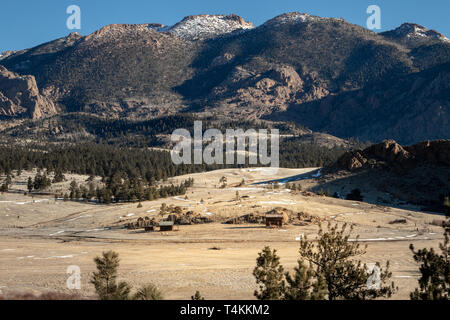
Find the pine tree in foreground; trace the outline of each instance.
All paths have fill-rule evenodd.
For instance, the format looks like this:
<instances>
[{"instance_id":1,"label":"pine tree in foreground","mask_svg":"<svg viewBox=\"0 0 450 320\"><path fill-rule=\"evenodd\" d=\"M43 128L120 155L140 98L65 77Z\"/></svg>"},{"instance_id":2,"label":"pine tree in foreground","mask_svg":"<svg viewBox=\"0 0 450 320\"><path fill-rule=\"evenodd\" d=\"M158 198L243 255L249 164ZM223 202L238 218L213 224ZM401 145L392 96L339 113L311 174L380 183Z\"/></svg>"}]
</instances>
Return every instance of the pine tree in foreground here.
<instances>
[{"instance_id":1,"label":"pine tree in foreground","mask_svg":"<svg viewBox=\"0 0 450 320\"><path fill-rule=\"evenodd\" d=\"M148 284L137 290L137 291L133 296L133 300L163 300L163 296L162 294L156 286L152 284Z\"/></svg>"},{"instance_id":2,"label":"pine tree in foreground","mask_svg":"<svg viewBox=\"0 0 450 320\"><path fill-rule=\"evenodd\" d=\"M94 273L91 279L91 283L94 285L97 294L101 300L129 300L130 286L125 282L117 283L117 273L120 260L118 253L111 251L107 252L103 252L102 257L96 257L94 260L98 271Z\"/></svg>"},{"instance_id":3,"label":"pine tree in foreground","mask_svg":"<svg viewBox=\"0 0 450 320\"><path fill-rule=\"evenodd\" d=\"M393 276L389 271L389 261L384 272L378 263L372 272L368 272L367 266L362 264L360 260L355 260L355 257L365 254L365 249L360 249L360 244L356 241L349 241L352 228L347 233L347 225L343 225L342 229L338 229L338 225L332 226L329 223L327 232L324 232L321 225L319 232L317 242L313 242L304 237L300 240L300 259L310 263L314 271L317 281L324 282L329 300L362 300L373 299L382 297L389 298L397 291L392 281L391 285L386 282ZM369 285L370 281L378 270L378 280L376 285Z\"/></svg>"},{"instance_id":4,"label":"pine tree in foreground","mask_svg":"<svg viewBox=\"0 0 450 320\"><path fill-rule=\"evenodd\" d=\"M410 294L411 300L449 300L450 296L450 234L449 219L444 226L446 228L444 236L444 242L440 244L441 254L438 254L433 248L429 249L424 249L416 251L413 245L411 244L410 248L414 255L414 259L417 263L421 263L420 270L421 276L418 282L420 287Z\"/></svg>"},{"instance_id":5,"label":"pine tree in foreground","mask_svg":"<svg viewBox=\"0 0 450 320\"><path fill-rule=\"evenodd\" d=\"M284 269L280 263L280 259L277 255L277 250L272 251L269 247L265 247L263 251L259 253L257 260L257 265L253 272L256 279L256 283L259 285L259 289L255 291L254 295L259 300L280 300L283 298L285 290Z\"/></svg>"},{"instance_id":6,"label":"pine tree in foreground","mask_svg":"<svg viewBox=\"0 0 450 320\"><path fill-rule=\"evenodd\" d=\"M325 299L326 289L324 281L322 277L315 277L314 271L311 266L307 264L302 260L298 260L298 267L295 267L293 277L288 271L285 275L287 284L284 297L285 300L321 300Z\"/></svg>"}]
</instances>

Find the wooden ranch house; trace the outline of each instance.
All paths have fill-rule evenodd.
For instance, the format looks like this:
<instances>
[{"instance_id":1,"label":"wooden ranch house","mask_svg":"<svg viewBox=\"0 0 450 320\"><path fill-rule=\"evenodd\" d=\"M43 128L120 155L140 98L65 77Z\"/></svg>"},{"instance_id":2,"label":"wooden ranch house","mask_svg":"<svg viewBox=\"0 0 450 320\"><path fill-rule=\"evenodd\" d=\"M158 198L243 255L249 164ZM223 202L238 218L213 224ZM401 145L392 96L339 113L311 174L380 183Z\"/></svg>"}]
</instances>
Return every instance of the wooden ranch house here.
<instances>
[{"instance_id":1,"label":"wooden ranch house","mask_svg":"<svg viewBox=\"0 0 450 320\"><path fill-rule=\"evenodd\" d=\"M283 225L284 220L284 216L281 214L267 214L266 217L266 227L271 228L281 228Z\"/></svg>"}]
</instances>

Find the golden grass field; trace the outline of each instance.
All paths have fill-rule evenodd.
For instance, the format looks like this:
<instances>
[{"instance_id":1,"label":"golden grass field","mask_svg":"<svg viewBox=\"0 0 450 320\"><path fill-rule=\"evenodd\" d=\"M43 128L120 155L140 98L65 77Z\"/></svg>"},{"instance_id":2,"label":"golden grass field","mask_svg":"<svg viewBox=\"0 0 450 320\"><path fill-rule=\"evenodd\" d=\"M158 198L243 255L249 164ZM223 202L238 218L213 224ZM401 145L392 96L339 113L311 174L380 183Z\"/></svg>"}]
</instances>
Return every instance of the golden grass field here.
<instances>
[{"instance_id":1,"label":"golden grass field","mask_svg":"<svg viewBox=\"0 0 450 320\"><path fill-rule=\"evenodd\" d=\"M289 270L296 265L299 237L304 234L313 239L318 231L318 225L300 226L289 225L281 229L267 229L261 225L230 225L220 223L228 218L251 213L263 213L278 207L319 216L324 220L352 224L363 242L368 244L367 253L360 259L367 263L390 261L394 280L400 290L392 299L407 299L410 292L417 286L418 266L413 260L408 246L412 243L417 247L437 247L442 240L442 228L430 224L434 219L444 219L437 215L317 196L305 196L286 189L271 190L253 183L310 173L317 169L280 169L276 175L266 176L264 170L252 169L229 169L174 178L174 183L193 176L196 185L187 192L188 199L178 197L143 203L143 208L138 209L136 204L100 205L77 202L66 202L49 197L7 193L0 195L0 290L4 292L12 291L42 293L49 291L70 292L66 289L67 267L77 264L82 270L82 286L79 293L86 298L94 297L94 290L88 279L95 268L93 258L108 250L116 250L121 256L120 278L136 286L149 282L156 284L162 291L166 299L190 299L197 289L208 299L252 299L256 286L252 273L258 253L265 245L277 249L284 267ZM168 233L146 233L142 231L116 228L140 217L157 216L162 203L177 206L212 218L217 222L202 225L180 226L177 231ZM12 188L24 190L27 173L14 180ZM222 176L227 176L229 188L221 189L217 187ZM388 223L399 218L407 219L407 224L400 225ZM303 189L309 188L310 180L301 181ZM243 180L247 183L244 187L233 187ZM236 190L242 198L236 201ZM82 180L88 177L69 176Z\"/></svg>"}]
</instances>

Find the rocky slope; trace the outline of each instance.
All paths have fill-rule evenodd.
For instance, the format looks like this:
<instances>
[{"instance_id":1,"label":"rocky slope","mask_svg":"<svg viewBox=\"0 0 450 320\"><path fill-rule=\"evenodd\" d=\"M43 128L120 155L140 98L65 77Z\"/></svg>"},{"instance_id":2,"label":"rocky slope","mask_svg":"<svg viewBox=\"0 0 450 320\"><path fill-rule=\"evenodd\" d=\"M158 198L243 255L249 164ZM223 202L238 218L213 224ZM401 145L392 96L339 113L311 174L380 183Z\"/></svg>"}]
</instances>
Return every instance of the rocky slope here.
<instances>
[{"instance_id":1,"label":"rocky slope","mask_svg":"<svg viewBox=\"0 0 450 320\"><path fill-rule=\"evenodd\" d=\"M0 116L15 117L26 116L34 119L38 119L44 116L52 115L57 113L56 109L52 101L40 93L34 77L29 75L25 76L21 76L8 70L0 65Z\"/></svg>"},{"instance_id":2,"label":"rocky slope","mask_svg":"<svg viewBox=\"0 0 450 320\"><path fill-rule=\"evenodd\" d=\"M379 144L374 145L364 150L347 153L339 159L332 169L344 169L353 172L368 169L374 169L378 168L387 169L392 168L400 172L405 172L418 166L425 164L446 166L450 168L450 140L433 141L424 142L411 146L403 147L393 140L387 140Z\"/></svg>"},{"instance_id":3,"label":"rocky slope","mask_svg":"<svg viewBox=\"0 0 450 320\"><path fill-rule=\"evenodd\" d=\"M62 112L86 112L107 117L141 119L182 112L198 112L242 119L293 120L316 131L324 131L342 138L355 137L366 140L379 141L386 138L394 138L402 143L411 143L423 140L449 138L448 67L450 60L450 42L443 35L414 24L405 24L391 32L378 34L339 19L317 17L300 13L289 13L278 16L257 27L235 15L207 15L189 16L171 27L155 23L135 25L109 25L85 37L75 33L28 50L12 53L0 58L0 64L22 75L34 75L41 91L51 98Z\"/></svg>"},{"instance_id":4,"label":"rocky slope","mask_svg":"<svg viewBox=\"0 0 450 320\"><path fill-rule=\"evenodd\" d=\"M393 79L384 81L369 85L362 89L327 96L322 99L307 103L291 105L287 110L271 114L270 119L295 121L316 131L322 131L341 137L358 137L363 140L380 141L387 139L394 139L403 144L410 144L429 139L434 140L450 137L450 64L447 63L434 68Z\"/></svg>"},{"instance_id":5,"label":"rocky slope","mask_svg":"<svg viewBox=\"0 0 450 320\"><path fill-rule=\"evenodd\" d=\"M415 205L427 210L441 211L444 198L450 195L450 140L429 141L410 146L403 147L391 139L360 151L349 152L345 154L334 164L324 169L320 187L327 188L344 196L356 187L360 189L366 201L378 204L386 204Z\"/></svg>"}]
</instances>

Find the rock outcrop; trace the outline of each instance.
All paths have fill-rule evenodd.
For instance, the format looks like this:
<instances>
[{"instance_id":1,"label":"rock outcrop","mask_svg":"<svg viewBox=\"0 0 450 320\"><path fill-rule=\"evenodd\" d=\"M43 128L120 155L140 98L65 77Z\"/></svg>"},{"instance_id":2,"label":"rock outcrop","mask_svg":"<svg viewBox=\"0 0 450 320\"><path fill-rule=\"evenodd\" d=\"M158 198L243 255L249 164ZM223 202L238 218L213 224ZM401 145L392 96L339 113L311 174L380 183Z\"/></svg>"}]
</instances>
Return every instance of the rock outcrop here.
<instances>
[{"instance_id":1,"label":"rock outcrop","mask_svg":"<svg viewBox=\"0 0 450 320\"><path fill-rule=\"evenodd\" d=\"M392 140L371 146L363 151L345 153L334 165L322 169L320 181L315 191L329 189L331 193L336 193L344 197L352 192L356 188L360 190L365 202L373 203L377 205L403 207L411 209L411 204L419 210L438 212L444 212L443 201L450 189L450 140L440 140L423 142L412 146L401 146Z\"/></svg>"},{"instance_id":2,"label":"rock outcrop","mask_svg":"<svg viewBox=\"0 0 450 320\"><path fill-rule=\"evenodd\" d=\"M450 166L450 140L442 140L429 142L423 142L413 146L403 147L391 139L378 144L374 145L362 151L349 152L343 155L331 168L334 169L344 169L352 172L365 169L386 168L392 168L402 173L406 170L410 170L422 164Z\"/></svg>"},{"instance_id":3,"label":"rock outcrop","mask_svg":"<svg viewBox=\"0 0 450 320\"><path fill-rule=\"evenodd\" d=\"M33 119L38 119L46 115L51 115L57 113L55 106L52 101L44 96L40 93L34 77L30 75L22 76L7 70L7 69L0 65L0 115L11 117L29 117Z\"/></svg>"},{"instance_id":4,"label":"rock outcrop","mask_svg":"<svg viewBox=\"0 0 450 320\"><path fill-rule=\"evenodd\" d=\"M227 105L227 109L222 111L229 114L245 115L246 110L252 116L257 115L258 117L271 114L275 111L281 111L286 110L289 105L295 103L302 103L319 99L329 94L326 85L315 79L314 74L300 74L291 66L281 65L273 68L265 72L255 74L241 67L236 67L227 79L218 86L213 89L209 98L218 105ZM230 56L223 57L217 57L214 62L221 61L223 65L226 57L232 60Z\"/></svg>"}]
</instances>

